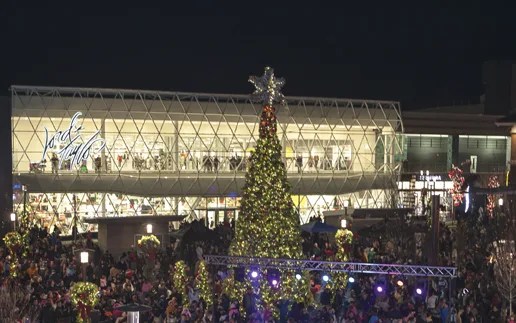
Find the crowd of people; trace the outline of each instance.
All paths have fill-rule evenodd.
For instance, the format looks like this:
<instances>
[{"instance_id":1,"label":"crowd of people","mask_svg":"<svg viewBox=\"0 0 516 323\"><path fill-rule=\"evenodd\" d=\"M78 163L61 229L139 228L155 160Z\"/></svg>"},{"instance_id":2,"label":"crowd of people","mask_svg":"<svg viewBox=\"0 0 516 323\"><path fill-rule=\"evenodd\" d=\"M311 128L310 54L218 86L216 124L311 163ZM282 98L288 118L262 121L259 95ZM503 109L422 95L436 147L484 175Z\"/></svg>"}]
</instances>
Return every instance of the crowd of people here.
<instances>
[{"instance_id":1,"label":"crowd of people","mask_svg":"<svg viewBox=\"0 0 516 323\"><path fill-rule=\"evenodd\" d=\"M50 233L44 228L31 228L28 255L19 262L15 283L27 292L27 304L20 302L11 305L14 312L24 311L36 322L75 322L77 312L70 299L70 288L76 282L84 280L98 284L100 301L91 314L92 322L127 322L127 313L120 310L120 306L131 303L146 304L151 309L139 315L142 322L315 322L505 322L507 318L500 296L483 278L474 254L468 253L463 257L458 278L444 283L438 279L359 274L353 275L345 287L331 284L331 272L328 282L320 271L310 273L310 290L314 301L306 304L285 302L260 306L260 295L250 288L242 299L231 299L223 290L224 281L231 273L221 266L210 277L215 300L214 305L202 298L195 279L202 254L226 254L231 237L232 225L222 224L216 228L210 241L195 239L186 244L172 242L160 251L152 263L135 247L129 246L127 252L115 258L108 250L101 250L89 236L74 243L64 243L58 232ZM370 237L356 235L352 261L386 263L411 263L410 255L397 246L402 242L390 235ZM337 249L331 238L318 234L304 235L304 252L311 259L333 260ZM442 223L440 260L443 265L456 265L456 232ZM187 261L189 278L182 291L174 288L173 276L174 264L180 258ZM7 290L12 287L10 260L8 250L3 247L0 251L0 267L2 271L2 289ZM91 262L83 269L74 250L86 246L94 251ZM279 315L275 317L270 306L277 306ZM8 302L0 301L3 306L9 306Z\"/></svg>"}]
</instances>

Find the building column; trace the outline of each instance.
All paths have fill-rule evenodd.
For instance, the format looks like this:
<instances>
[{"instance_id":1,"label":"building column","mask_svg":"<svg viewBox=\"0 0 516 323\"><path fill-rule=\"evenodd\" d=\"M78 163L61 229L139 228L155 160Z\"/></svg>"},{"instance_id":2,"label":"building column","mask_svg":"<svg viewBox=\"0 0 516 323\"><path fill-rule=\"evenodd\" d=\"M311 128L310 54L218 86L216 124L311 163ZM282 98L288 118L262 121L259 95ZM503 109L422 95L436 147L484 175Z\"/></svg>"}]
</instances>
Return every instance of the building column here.
<instances>
[{"instance_id":1,"label":"building column","mask_svg":"<svg viewBox=\"0 0 516 323\"><path fill-rule=\"evenodd\" d=\"M511 130L510 145L510 166L508 182L508 186L512 186L516 185L516 127L512 127L514 128Z\"/></svg>"},{"instance_id":2,"label":"building column","mask_svg":"<svg viewBox=\"0 0 516 323\"><path fill-rule=\"evenodd\" d=\"M107 211L106 204L107 194L109 193L103 193L102 196L101 203L101 207L102 217L107 217Z\"/></svg>"},{"instance_id":3,"label":"building column","mask_svg":"<svg viewBox=\"0 0 516 323\"><path fill-rule=\"evenodd\" d=\"M449 137L448 135L447 154L447 170L451 169L452 165L456 165L456 167L459 163L459 136L457 135L450 135Z\"/></svg>"},{"instance_id":4,"label":"building column","mask_svg":"<svg viewBox=\"0 0 516 323\"><path fill-rule=\"evenodd\" d=\"M511 162L511 155L512 145L513 139L512 141L512 136L508 136L506 139L506 162L502 180L503 180L503 185L507 186L508 185L507 180L508 182L508 174L510 170Z\"/></svg>"},{"instance_id":5,"label":"building column","mask_svg":"<svg viewBox=\"0 0 516 323\"><path fill-rule=\"evenodd\" d=\"M0 145L2 151L6 152L0 163L0 186L2 194L0 196L0 211L2 214L1 218L6 223L10 223L10 214L13 210L13 153L8 153L13 151L12 131L13 127L12 122L12 109L14 105L11 101L9 105L3 106L0 110L0 122L2 126L0 128L0 135L2 138ZM0 232L1 235L4 232Z\"/></svg>"},{"instance_id":6,"label":"building column","mask_svg":"<svg viewBox=\"0 0 516 323\"><path fill-rule=\"evenodd\" d=\"M106 146L105 148L101 150L101 162L102 160L101 169L104 174L105 173L107 172L107 163L106 154L105 150L108 149L108 146L105 135L105 118L102 118L101 121L100 133L100 137L106 142Z\"/></svg>"},{"instance_id":7,"label":"building column","mask_svg":"<svg viewBox=\"0 0 516 323\"><path fill-rule=\"evenodd\" d=\"M180 170L181 167L180 162L179 153L180 155L179 148L179 140L178 127L178 123L177 121L173 121L174 129L174 134L173 141L174 139L173 145L173 149L172 154L174 159L172 163L173 163L173 170L176 171ZM186 157L189 158L189 156Z\"/></svg>"},{"instance_id":8,"label":"building column","mask_svg":"<svg viewBox=\"0 0 516 323\"><path fill-rule=\"evenodd\" d=\"M432 216L431 229L432 234L431 241L431 251L429 256L430 264L434 266L439 266L439 246L440 218L439 214L440 208L440 195L433 195L431 201L431 218Z\"/></svg>"}]
</instances>

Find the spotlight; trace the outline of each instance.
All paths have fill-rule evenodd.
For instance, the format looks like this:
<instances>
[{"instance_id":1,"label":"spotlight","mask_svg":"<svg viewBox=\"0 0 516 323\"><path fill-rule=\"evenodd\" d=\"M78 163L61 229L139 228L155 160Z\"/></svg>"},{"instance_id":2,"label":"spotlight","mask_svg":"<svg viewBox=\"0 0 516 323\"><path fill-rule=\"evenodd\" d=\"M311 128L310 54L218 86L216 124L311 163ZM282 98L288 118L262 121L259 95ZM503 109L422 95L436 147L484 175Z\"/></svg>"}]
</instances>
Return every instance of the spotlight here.
<instances>
[{"instance_id":1,"label":"spotlight","mask_svg":"<svg viewBox=\"0 0 516 323\"><path fill-rule=\"evenodd\" d=\"M400 279L398 279L396 283L398 287L403 287L404 286L404 282Z\"/></svg>"},{"instance_id":2,"label":"spotlight","mask_svg":"<svg viewBox=\"0 0 516 323\"><path fill-rule=\"evenodd\" d=\"M302 278L302 277L300 273L296 273L295 276L295 277L297 280L301 280Z\"/></svg>"},{"instance_id":3,"label":"spotlight","mask_svg":"<svg viewBox=\"0 0 516 323\"><path fill-rule=\"evenodd\" d=\"M355 281L354 277L350 276L348 279L349 284L350 283L354 283Z\"/></svg>"},{"instance_id":4,"label":"spotlight","mask_svg":"<svg viewBox=\"0 0 516 323\"><path fill-rule=\"evenodd\" d=\"M415 290L414 288L415 296L418 297L425 298L425 297L427 294L429 289L428 282L425 280L419 280L415 285Z\"/></svg>"},{"instance_id":5,"label":"spotlight","mask_svg":"<svg viewBox=\"0 0 516 323\"><path fill-rule=\"evenodd\" d=\"M322 279L324 282L328 282L329 280L329 276L326 274L325 273L322 277Z\"/></svg>"},{"instance_id":6,"label":"spotlight","mask_svg":"<svg viewBox=\"0 0 516 323\"><path fill-rule=\"evenodd\" d=\"M275 288L278 287L280 280L280 274L279 270L275 269L268 269L267 272L267 279L271 287Z\"/></svg>"},{"instance_id":7,"label":"spotlight","mask_svg":"<svg viewBox=\"0 0 516 323\"><path fill-rule=\"evenodd\" d=\"M378 295L386 293L388 289L387 284L386 278L384 277L378 277L374 285L374 292L378 297Z\"/></svg>"},{"instance_id":8,"label":"spotlight","mask_svg":"<svg viewBox=\"0 0 516 323\"><path fill-rule=\"evenodd\" d=\"M259 267L253 266L251 267L250 267L248 272L247 274L249 279L252 280L257 280L260 276L260 272Z\"/></svg>"}]
</instances>

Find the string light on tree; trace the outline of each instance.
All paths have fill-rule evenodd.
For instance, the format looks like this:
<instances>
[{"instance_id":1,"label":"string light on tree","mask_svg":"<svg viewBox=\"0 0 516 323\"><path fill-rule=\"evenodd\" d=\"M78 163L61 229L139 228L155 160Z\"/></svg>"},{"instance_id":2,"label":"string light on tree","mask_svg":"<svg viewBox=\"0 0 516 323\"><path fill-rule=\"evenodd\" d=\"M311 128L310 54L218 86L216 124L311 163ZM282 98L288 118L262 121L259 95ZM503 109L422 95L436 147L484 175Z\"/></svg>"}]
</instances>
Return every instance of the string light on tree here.
<instances>
[{"instance_id":1,"label":"string light on tree","mask_svg":"<svg viewBox=\"0 0 516 323\"><path fill-rule=\"evenodd\" d=\"M173 285L176 290L181 293L182 297L182 301L183 305L188 304L188 296L186 292L186 287L188 283L188 278L187 267L184 261L180 260L180 261L176 262L174 266L174 270L172 279Z\"/></svg>"},{"instance_id":2,"label":"string light on tree","mask_svg":"<svg viewBox=\"0 0 516 323\"><path fill-rule=\"evenodd\" d=\"M337 250L335 256L335 260L341 262L348 262L350 258L350 254L352 250L353 236L352 232L346 228L341 228L336 232L335 237L335 242L337 246ZM332 287L343 288L345 287L348 281L348 275L343 272L337 272L332 274Z\"/></svg>"},{"instance_id":3,"label":"string light on tree","mask_svg":"<svg viewBox=\"0 0 516 323\"><path fill-rule=\"evenodd\" d=\"M498 203L497 196L494 194L488 194L487 197L487 205L486 207L488 215L491 217L494 215L494 210L496 206L497 201ZM500 184L498 176L494 175L489 176L488 184L488 188L493 189L500 187Z\"/></svg>"},{"instance_id":4,"label":"string light on tree","mask_svg":"<svg viewBox=\"0 0 516 323\"><path fill-rule=\"evenodd\" d=\"M462 169L454 165L453 164L451 169L448 173L449 178L452 180L453 185L451 189L450 188L450 193L452 196L454 206L460 206L463 201L464 197L464 195L462 191L465 179L463 173Z\"/></svg>"},{"instance_id":5,"label":"string light on tree","mask_svg":"<svg viewBox=\"0 0 516 323\"><path fill-rule=\"evenodd\" d=\"M209 308L213 303L213 298L212 291L208 278L208 273L205 262L204 261L200 261L198 271L196 278L195 283L196 288L200 291L200 295L203 300L205 301Z\"/></svg>"},{"instance_id":6,"label":"string light on tree","mask_svg":"<svg viewBox=\"0 0 516 323\"><path fill-rule=\"evenodd\" d=\"M19 273L18 271L19 259L26 255L27 245L27 241L26 236L22 236L18 231L12 231L14 232L9 232L4 236L3 240L5 244L9 251L9 255L10 257L9 262L10 268L9 272L11 277L13 278L17 277Z\"/></svg>"}]
</instances>

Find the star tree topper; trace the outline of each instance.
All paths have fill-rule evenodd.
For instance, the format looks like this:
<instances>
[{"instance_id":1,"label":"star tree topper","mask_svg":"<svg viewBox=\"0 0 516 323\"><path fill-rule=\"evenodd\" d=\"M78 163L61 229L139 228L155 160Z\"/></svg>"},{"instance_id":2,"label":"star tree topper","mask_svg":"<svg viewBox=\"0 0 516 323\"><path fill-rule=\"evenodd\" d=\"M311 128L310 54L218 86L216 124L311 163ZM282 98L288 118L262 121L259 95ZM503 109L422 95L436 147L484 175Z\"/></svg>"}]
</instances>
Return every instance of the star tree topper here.
<instances>
[{"instance_id":1,"label":"star tree topper","mask_svg":"<svg viewBox=\"0 0 516 323\"><path fill-rule=\"evenodd\" d=\"M255 76L250 76L248 81L255 86L255 90L252 95L252 97L254 100L262 102L266 104L271 105L275 102L284 103L284 97L280 90L284 86L285 82L285 78L276 78L274 74L274 70L270 67L266 67L263 75L259 77Z\"/></svg>"}]
</instances>

